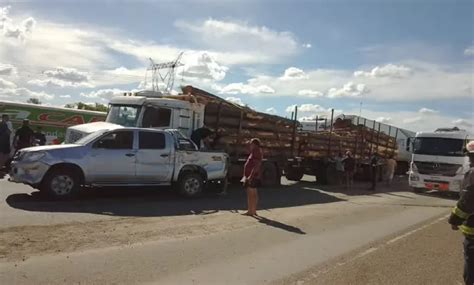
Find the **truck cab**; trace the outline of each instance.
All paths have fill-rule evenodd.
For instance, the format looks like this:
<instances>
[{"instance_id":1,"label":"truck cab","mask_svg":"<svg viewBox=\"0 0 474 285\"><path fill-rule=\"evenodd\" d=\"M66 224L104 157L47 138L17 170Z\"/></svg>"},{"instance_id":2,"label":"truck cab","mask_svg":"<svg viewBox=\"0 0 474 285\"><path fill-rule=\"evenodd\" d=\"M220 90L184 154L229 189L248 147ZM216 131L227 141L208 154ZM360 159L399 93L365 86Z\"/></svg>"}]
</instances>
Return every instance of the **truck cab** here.
<instances>
[{"instance_id":1,"label":"truck cab","mask_svg":"<svg viewBox=\"0 0 474 285\"><path fill-rule=\"evenodd\" d=\"M109 106L109 111L105 122L84 124L70 127L66 133L65 143L73 143L86 135L97 131L117 128L117 126L128 127L163 129L176 129L185 135L190 136L193 130L203 126L205 105L199 103L190 101L174 99L173 96L164 96L161 92L145 91L133 93L124 93L123 96L118 96L111 99Z\"/></svg>"},{"instance_id":2,"label":"truck cab","mask_svg":"<svg viewBox=\"0 0 474 285\"><path fill-rule=\"evenodd\" d=\"M421 192L427 190L447 191L460 192L465 173L469 170L469 160L465 152L465 147L468 142L474 140L473 135L464 130L456 128L438 129L433 132L418 132L415 137L412 145L413 151L409 175L409 185L413 188L415 192Z\"/></svg>"}]
</instances>

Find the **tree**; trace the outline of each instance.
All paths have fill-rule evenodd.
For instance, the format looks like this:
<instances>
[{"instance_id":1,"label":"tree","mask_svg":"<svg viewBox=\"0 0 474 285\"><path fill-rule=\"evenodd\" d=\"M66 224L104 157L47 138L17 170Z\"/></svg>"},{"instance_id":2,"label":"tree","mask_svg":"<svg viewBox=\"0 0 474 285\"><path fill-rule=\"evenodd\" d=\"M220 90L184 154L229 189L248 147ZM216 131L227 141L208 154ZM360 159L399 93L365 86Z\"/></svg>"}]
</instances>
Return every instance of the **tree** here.
<instances>
[{"instance_id":1,"label":"tree","mask_svg":"<svg viewBox=\"0 0 474 285\"><path fill-rule=\"evenodd\" d=\"M27 101L27 103L40 105L43 103L37 98L29 98Z\"/></svg>"},{"instance_id":2,"label":"tree","mask_svg":"<svg viewBox=\"0 0 474 285\"><path fill-rule=\"evenodd\" d=\"M95 105L83 103L84 102L75 102L77 103L73 103L67 104L63 107L67 108L76 109L86 110L103 112L107 112L108 111L108 107L106 105L98 103L95 103Z\"/></svg>"}]
</instances>

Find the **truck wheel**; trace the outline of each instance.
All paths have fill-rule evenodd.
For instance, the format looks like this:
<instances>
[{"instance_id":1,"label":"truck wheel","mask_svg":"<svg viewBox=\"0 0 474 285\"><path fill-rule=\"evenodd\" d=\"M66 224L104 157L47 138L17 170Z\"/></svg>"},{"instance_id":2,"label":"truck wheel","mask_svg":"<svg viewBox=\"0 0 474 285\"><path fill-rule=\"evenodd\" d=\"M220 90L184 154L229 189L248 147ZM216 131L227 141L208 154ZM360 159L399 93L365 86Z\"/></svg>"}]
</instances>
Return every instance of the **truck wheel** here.
<instances>
[{"instance_id":1,"label":"truck wheel","mask_svg":"<svg viewBox=\"0 0 474 285\"><path fill-rule=\"evenodd\" d=\"M274 163L266 162L267 163L263 163L262 167L261 182L263 187L274 186L278 185L278 180L280 176L278 173L278 170Z\"/></svg>"},{"instance_id":2,"label":"truck wheel","mask_svg":"<svg viewBox=\"0 0 474 285\"><path fill-rule=\"evenodd\" d=\"M40 190L45 193L52 197L57 198L64 199L71 198L77 195L81 188L79 176L75 171L67 169L57 169L47 174L41 185Z\"/></svg>"},{"instance_id":3,"label":"truck wheel","mask_svg":"<svg viewBox=\"0 0 474 285\"><path fill-rule=\"evenodd\" d=\"M299 168L288 168L285 174L285 176L288 180L293 181L299 181L303 178L304 174L303 170Z\"/></svg>"},{"instance_id":4,"label":"truck wheel","mask_svg":"<svg viewBox=\"0 0 474 285\"><path fill-rule=\"evenodd\" d=\"M199 174L195 173L184 173L180 178L177 185L179 194L189 198L198 196L202 193L203 187L203 180L201 176Z\"/></svg>"}]
</instances>

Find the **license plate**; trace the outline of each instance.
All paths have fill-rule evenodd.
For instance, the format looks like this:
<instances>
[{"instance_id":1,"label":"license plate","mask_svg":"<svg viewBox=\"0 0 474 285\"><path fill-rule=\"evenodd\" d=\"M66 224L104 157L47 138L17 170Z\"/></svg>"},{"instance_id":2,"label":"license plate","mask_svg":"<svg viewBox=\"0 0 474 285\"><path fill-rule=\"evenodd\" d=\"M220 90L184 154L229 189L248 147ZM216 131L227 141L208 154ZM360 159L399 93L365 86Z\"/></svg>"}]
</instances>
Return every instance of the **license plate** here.
<instances>
[{"instance_id":1,"label":"license plate","mask_svg":"<svg viewBox=\"0 0 474 285\"><path fill-rule=\"evenodd\" d=\"M427 183L425 184L426 188L427 188L431 190L438 190L445 191L449 190L449 184L445 183Z\"/></svg>"}]
</instances>

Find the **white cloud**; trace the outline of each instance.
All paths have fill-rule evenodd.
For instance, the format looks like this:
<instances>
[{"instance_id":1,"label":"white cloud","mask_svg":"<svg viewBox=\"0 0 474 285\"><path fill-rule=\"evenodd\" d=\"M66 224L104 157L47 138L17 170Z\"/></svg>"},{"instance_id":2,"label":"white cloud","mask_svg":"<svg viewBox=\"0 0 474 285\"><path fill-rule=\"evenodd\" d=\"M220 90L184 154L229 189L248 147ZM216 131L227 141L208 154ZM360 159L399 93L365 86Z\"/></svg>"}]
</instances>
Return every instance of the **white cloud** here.
<instances>
[{"instance_id":1,"label":"white cloud","mask_svg":"<svg viewBox=\"0 0 474 285\"><path fill-rule=\"evenodd\" d=\"M91 92L87 93L81 93L80 96L92 99L99 99L103 101L108 101L112 98L116 96L120 96L122 94L126 92L132 92L129 90L123 90L114 88L112 89L103 89L95 90Z\"/></svg>"},{"instance_id":2,"label":"white cloud","mask_svg":"<svg viewBox=\"0 0 474 285\"><path fill-rule=\"evenodd\" d=\"M302 44L302 47L307 48L308 48L308 49L312 47L312 44L308 43L304 43L306 44Z\"/></svg>"},{"instance_id":3,"label":"white cloud","mask_svg":"<svg viewBox=\"0 0 474 285\"><path fill-rule=\"evenodd\" d=\"M0 28L3 32L3 37L8 38L18 39L24 41L32 32L36 25L36 20L31 17L25 19L18 25L14 23L13 18L12 20L9 16L10 5L6 7L0 7Z\"/></svg>"},{"instance_id":4,"label":"white cloud","mask_svg":"<svg viewBox=\"0 0 474 285\"><path fill-rule=\"evenodd\" d=\"M474 46L471 46L467 48L464 51L464 55L469 56L474 56Z\"/></svg>"},{"instance_id":5,"label":"white cloud","mask_svg":"<svg viewBox=\"0 0 474 285\"><path fill-rule=\"evenodd\" d=\"M60 80L74 83L78 83L85 82L90 80L89 74L86 72L81 72L74 68L71 68L59 67L53 70L47 70L43 72L47 77L54 78Z\"/></svg>"},{"instance_id":6,"label":"white cloud","mask_svg":"<svg viewBox=\"0 0 474 285\"><path fill-rule=\"evenodd\" d=\"M85 82L72 82L60 80L58 79L51 78L49 79L37 79L29 80L27 83L31 85L42 87L55 88L71 87L78 88L93 88L94 86L93 84Z\"/></svg>"},{"instance_id":7,"label":"white cloud","mask_svg":"<svg viewBox=\"0 0 474 285\"><path fill-rule=\"evenodd\" d=\"M12 98L16 101L19 97L23 100L27 100L29 98L36 98L41 99L50 100L54 99L55 96L42 91L43 92L38 92L32 91L26 88L20 87L22 88L10 88L0 89L0 97L9 99Z\"/></svg>"},{"instance_id":8,"label":"white cloud","mask_svg":"<svg viewBox=\"0 0 474 285\"><path fill-rule=\"evenodd\" d=\"M369 92L369 90L366 85L361 83L357 84L356 84L352 82L348 82L341 88L333 88L329 89L327 95L329 98L350 97L358 97Z\"/></svg>"},{"instance_id":9,"label":"white cloud","mask_svg":"<svg viewBox=\"0 0 474 285\"><path fill-rule=\"evenodd\" d=\"M10 81L5 80L1 78L0 79L0 89L8 89L15 88L17 87L15 83Z\"/></svg>"},{"instance_id":10,"label":"white cloud","mask_svg":"<svg viewBox=\"0 0 474 285\"><path fill-rule=\"evenodd\" d=\"M232 83L222 87L218 85L213 85L213 87L218 93L223 94L249 94L253 95L260 94L271 94L275 92L275 90L269 86L267 85L261 85L255 86L251 84L247 84L243 83L239 82L241 83Z\"/></svg>"},{"instance_id":11,"label":"white cloud","mask_svg":"<svg viewBox=\"0 0 474 285\"><path fill-rule=\"evenodd\" d=\"M286 69L282 77L279 78L282 80L291 80L306 79L307 77L307 76L304 71L298 68L294 67L290 67Z\"/></svg>"},{"instance_id":12,"label":"white cloud","mask_svg":"<svg viewBox=\"0 0 474 285\"><path fill-rule=\"evenodd\" d=\"M300 120L304 120L308 121L315 120L315 116L324 117L330 117L332 110L331 108L325 108L319 105L315 104L302 104L298 106L298 117ZM288 113L291 113L295 111L296 104L287 107L285 111ZM335 108L334 113L335 116L342 113L342 110L336 109Z\"/></svg>"},{"instance_id":13,"label":"white cloud","mask_svg":"<svg viewBox=\"0 0 474 285\"><path fill-rule=\"evenodd\" d=\"M453 125L458 126L470 128L474 128L474 125L472 121L471 120L463 119L455 119L457 120L453 120L452 123Z\"/></svg>"},{"instance_id":14,"label":"white cloud","mask_svg":"<svg viewBox=\"0 0 474 285\"><path fill-rule=\"evenodd\" d=\"M422 107L424 108L421 108L418 112L425 115L429 115L438 113L438 111L432 109L426 108Z\"/></svg>"},{"instance_id":15,"label":"white cloud","mask_svg":"<svg viewBox=\"0 0 474 285\"><path fill-rule=\"evenodd\" d=\"M61 95L58 97L63 98L67 99L72 97L71 96L71 95Z\"/></svg>"},{"instance_id":16,"label":"white cloud","mask_svg":"<svg viewBox=\"0 0 474 285\"><path fill-rule=\"evenodd\" d=\"M269 107L271 108L268 108L264 111L269 114L273 114L273 115L278 113L276 109L273 107Z\"/></svg>"},{"instance_id":17,"label":"white cloud","mask_svg":"<svg viewBox=\"0 0 474 285\"><path fill-rule=\"evenodd\" d=\"M388 124L392 123L392 118L390 117L379 117L375 119L377 120L375 121L383 123Z\"/></svg>"},{"instance_id":18,"label":"white cloud","mask_svg":"<svg viewBox=\"0 0 474 285\"><path fill-rule=\"evenodd\" d=\"M388 64L384 66L378 66L374 67L371 71L367 72L359 70L354 72L354 76L357 77L366 77L379 78L383 77L396 78L403 78L408 76L412 73L412 69L408 67L401 65Z\"/></svg>"},{"instance_id":19,"label":"white cloud","mask_svg":"<svg viewBox=\"0 0 474 285\"><path fill-rule=\"evenodd\" d=\"M312 98L321 97L325 95L322 92L316 91L309 89L298 90L298 95Z\"/></svg>"},{"instance_id":20,"label":"white cloud","mask_svg":"<svg viewBox=\"0 0 474 285\"><path fill-rule=\"evenodd\" d=\"M0 63L0 75L4 75L9 76L16 75L17 73L17 71L16 67L10 64L4 64Z\"/></svg>"},{"instance_id":21,"label":"white cloud","mask_svg":"<svg viewBox=\"0 0 474 285\"><path fill-rule=\"evenodd\" d=\"M225 78L228 67L220 65L211 55L205 52L199 52L201 53L196 53L192 56L188 54L183 61L184 62L184 66L178 76L182 76L201 79L219 81Z\"/></svg>"},{"instance_id":22,"label":"white cloud","mask_svg":"<svg viewBox=\"0 0 474 285\"><path fill-rule=\"evenodd\" d=\"M245 106L246 105L242 102L241 98L233 97L228 97L224 99L230 102L241 106Z\"/></svg>"},{"instance_id":23,"label":"white cloud","mask_svg":"<svg viewBox=\"0 0 474 285\"><path fill-rule=\"evenodd\" d=\"M241 63L265 63L280 62L282 57L287 57L295 54L300 50L300 45L291 32L281 32L273 30L264 26L253 26L244 22L236 22L217 20L212 18L202 21L198 21L192 22L180 20L175 22L176 27L190 35L189 39L196 42L207 49L220 53L231 53L230 57L238 56ZM221 60L225 58L217 57L218 61L225 62ZM233 60L228 56L227 60Z\"/></svg>"}]
</instances>

